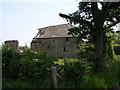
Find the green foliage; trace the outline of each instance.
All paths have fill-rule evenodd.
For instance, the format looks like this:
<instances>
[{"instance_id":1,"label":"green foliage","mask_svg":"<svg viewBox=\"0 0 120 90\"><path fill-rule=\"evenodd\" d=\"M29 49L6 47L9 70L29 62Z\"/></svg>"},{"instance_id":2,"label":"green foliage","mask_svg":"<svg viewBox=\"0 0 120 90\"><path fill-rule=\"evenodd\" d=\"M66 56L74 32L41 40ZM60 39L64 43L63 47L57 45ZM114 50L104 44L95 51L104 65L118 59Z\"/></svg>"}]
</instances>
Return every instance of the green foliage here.
<instances>
[{"instance_id":1,"label":"green foliage","mask_svg":"<svg viewBox=\"0 0 120 90\"><path fill-rule=\"evenodd\" d=\"M81 84L82 88L116 88L117 86L117 82L120 82L120 77L119 79L120 73L120 58L117 57L119 56L115 56L116 58L110 62L108 63L106 64L108 64L107 67L106 71L102 72L96 72L98 73L94 72L92 72L94 73L85 80L87 81Z\"/></svg>"},{"instance_id":2,"label":"green foliage","mask_svg":"<svg viewBox=\"0 0 120 90\"><path fill-rule=\"evenodd\" d=\"M108 64L110 65L107 66L107 70L101 73L99 73L99 77L104 79L104 83L105 82L107 87L109 88L116 87L117 86L117 82L120 82L120 77L119 79L120 73L120 58L116 56L118 58L114 59L115 60Z\"/></svg>"},{"instance_id":3,"label":"green foliage","mask_svg":"<svg viewBox=\"0 0 120 90\"><path fill-rule=\"evenodd\" d=\"M83 54L84 57L80 57L80 59L69 59L69 57L67 61L63 60L65 59L60 59L53 57L48 57L47 52L45 51L36 52L32 52L29 48L25 48L24 47L23 52L17 52L11 49L9 49L3 46L2 49L2 56L3 54L2 61L2 65L3 73L2 71L3 77L3 88L53 88L52 79L52 75L50 71L50 69L52 65L56 65L58 72L63 79L62 80L58 79L58 84L59 88L106 88L115 87L117 82L120 82L120 59L117 55L115 58L115 60L109 59L108 61L108 57L104 58L101 59L105 61L104 67L106 64L106 70L105 68L104 72L97 72L97 73L93 70L96 66L95 67L94 63L98 63L95 65L99 65L100 63L96 57L89 57L87 54L91 54L91 56L92 56L92 51L94 46L91 44L84 44L84 42L79 50L83 52L78 52ZM90 61L91 58L92 58L93 62Z\"/></svg>"},{"instance_id":4,"label":"green foliage","mask_svg":"<svg viewBox=\"0 0 120 90\"><path fill-rule=\"evenodd\" d=\"M12 88L19 89L17 88L22 89L24 88L25 90L25 88L28 89L32 88L33 89L37 88L35 89L42 88L52 88L53 86L52 85L52 81L48 78L42 78L44 79L39 79L39 81L35 81L31 82L18 80L14 81L6 80L8 81L3 81L2 87L3 89L6 88L4 89L9 88L9 89Z\"/></svg>"},{"instance_id":5,"label":"green foliage","mask_svg":"<svg viewBox=\"0 0 120 90\"><path fill-rule=\"evenodd\" d=\"M87 82L81 84L81 88L107 88L106 84L103 79L100 78L96 76L92 76L88 78L87 81Z\"/></svg>"},{"instance_id":6,"label":"green foliage","mask_svg":"<svg viewBox=\"0 0 120 90\"><path fill-rule=\"evenodd\" d=\"M33 52L28 48L23 48L22 52L17 52L12 49L9 49L5 47L3 47L2 50L3 53L2 54L3 58L2 56L3 65L2 63L3 69L3 75L4 77L2 78L13 80L19 79L32 81L37 80L42 76L46 76L43 74L47 74L51 67L54 63L53 62L58 59L54 57L48 57L47 53L44 51L39 52L37 53Z\"/></svg>"},{"instance_id":7,"label":"green foliage","mask_svg":"<svg viewBox=\"0 0 120 90\"><path fill-rule=\"evenodd\" d=\"M83 58L88 60L91 61L91 60L94 56L94 52L93 54L94 50L94 45L89 43L82 43L77 46L77 50L79 57L79 58Z\"/></svg>"},{"instance_id":8,"label":"green foliage","mask_svg":"<svg viewBox=\"0 0 120 90\"><path fill-rule=\"evenodd\" d=\"M3 46L2 49L2 66L3 70L2 68L3 76L3 78L16 79L18 75L18 67L19 69L18 64L20 60L20 55L19 55L17 51L16 53L16 51L12 49L8 49L7 47Z\"/></svg>"},{"instance_id":9,"label":"green foliage","mask_svg":"<svg viewBox=\"0 0 120 90\"><path fill-rule=\"evenodd\" d=\"M120 55L120 45L118 46L114 46L114 50L116 55Z\"/></svg>"},{"instance_id":10,"label":"green foliage","mask_svg":"<svg viewBox=\"0 0 120 90\"><path fill-rule=\"evenodd\" d=\"M105 42L104 41L104 46L105 50L104 48L104 54L108 57L112 59L114 54L114 50L113 46L115 42L117 39L117 35L114 31L112 34L108 28L108 32L106 32L104 40Z\"/></svg>"},{"instance_id":11,"label":"green foliage","mask_svg":"<svg viewBox=\"0 0 120 90\"><path fill-rule=\"evenodd\" d=\"M90 63L87 62L87 61L80 59L82 60L72 59L67 59L69 60L65 63L64 68L64 73L63 71L65 79L65 84L64 82L65 86L63 87L68 88L80 88L81 87L80 84L84 82L85 82L86 78L89 77L90 71L91 73L91 68Z\"/></svg>"}]
</instances>

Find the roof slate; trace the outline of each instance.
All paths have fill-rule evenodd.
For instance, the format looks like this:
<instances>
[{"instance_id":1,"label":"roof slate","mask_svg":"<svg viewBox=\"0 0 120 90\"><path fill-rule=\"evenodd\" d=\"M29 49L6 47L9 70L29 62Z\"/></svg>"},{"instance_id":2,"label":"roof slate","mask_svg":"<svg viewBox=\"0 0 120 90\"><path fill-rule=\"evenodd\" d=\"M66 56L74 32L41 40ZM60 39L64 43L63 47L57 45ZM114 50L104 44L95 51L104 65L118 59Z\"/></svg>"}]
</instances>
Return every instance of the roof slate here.
<instances>
[{"instance_id":1,"label":"roof slate","mask_svg":"<svg viewBox=\"0 0 120 90\"><path fill-rule=\"evenodd\" d=\"M67 30L71 28L74 27L68 24L59 24L61 25L56 25L42 28L37 29L39 30L38 33L34 38L46 38L59 37L71 37L73 36L69 35L68 34L69 31Z\"/></svg>"}]
</instances>

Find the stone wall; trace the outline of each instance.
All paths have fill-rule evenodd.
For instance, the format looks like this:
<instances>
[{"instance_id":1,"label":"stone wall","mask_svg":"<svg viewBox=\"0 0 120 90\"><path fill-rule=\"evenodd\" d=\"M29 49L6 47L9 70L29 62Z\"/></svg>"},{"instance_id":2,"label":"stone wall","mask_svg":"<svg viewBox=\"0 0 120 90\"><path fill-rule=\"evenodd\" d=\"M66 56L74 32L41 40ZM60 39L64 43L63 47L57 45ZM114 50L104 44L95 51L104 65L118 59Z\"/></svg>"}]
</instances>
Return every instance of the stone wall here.
<instances>
[{"instance_id":1,"label":"stone wall","mask_svg":"<svg viewBox=\"0 0 120 90\"><path fill-rule=\"evenodd\" d=\"M43 49L47 51L50 56L56 56L62 58L67 57L71 57L72 58L77 57L77 55L75 45L77 38L73 37L55 37L53 38L36 38L32 40L31 44L31 48L32 50L37 52L38 51Z\"/></svg>"},{"instance_id":2,"label":"stone wall","mask_svg":"<svg viewBox=\"0 0 120 90\"><path fill-rule=\"evenodd\" d=\"M18 51L19 49L19 42L16 40L9 40L4 42L7 47L10 48L14 49Z\"/></svg>"}]
</instances>

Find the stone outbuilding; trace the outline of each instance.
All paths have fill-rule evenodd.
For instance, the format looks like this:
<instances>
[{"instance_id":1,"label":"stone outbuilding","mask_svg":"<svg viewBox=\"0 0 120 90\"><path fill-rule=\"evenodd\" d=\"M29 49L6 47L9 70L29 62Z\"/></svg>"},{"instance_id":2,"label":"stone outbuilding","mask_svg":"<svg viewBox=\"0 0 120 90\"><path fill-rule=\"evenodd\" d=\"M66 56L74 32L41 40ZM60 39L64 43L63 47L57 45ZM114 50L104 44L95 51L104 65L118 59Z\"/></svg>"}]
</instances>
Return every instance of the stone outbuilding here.
<instances>
[{"instance_id":1,"label":"stone outbuilding","mask_svg":"<svg viewBox=\"0 0 120 90\"><path fill-rule=\"evenodd\" d=\"M18 51L19 49L19 44L18 40L8 40L4 42L7 47L10 48L14 49Z\"/></svg>"},{"instance_id":2,"label":"stone outbuilding","mask_svg":"<svg viewBox=\"0 0 120 90\"><path fill-rule=\"evenodd\" d=\"M68 35L68 29L72 28L74 26L72 26L68 24L63 24L59 25L56 25L43 28L37 29L39 30L38 33L33 39L31 43L31 48L32 50L37 52L41 50L44 50L48 52L49 56L56 56L62 58L67 57L72 58L77 57L77 53L76 50L77 50L75 46L76 44L77 37L73 37L70 35Z\"/></svg>"}]
</instances>

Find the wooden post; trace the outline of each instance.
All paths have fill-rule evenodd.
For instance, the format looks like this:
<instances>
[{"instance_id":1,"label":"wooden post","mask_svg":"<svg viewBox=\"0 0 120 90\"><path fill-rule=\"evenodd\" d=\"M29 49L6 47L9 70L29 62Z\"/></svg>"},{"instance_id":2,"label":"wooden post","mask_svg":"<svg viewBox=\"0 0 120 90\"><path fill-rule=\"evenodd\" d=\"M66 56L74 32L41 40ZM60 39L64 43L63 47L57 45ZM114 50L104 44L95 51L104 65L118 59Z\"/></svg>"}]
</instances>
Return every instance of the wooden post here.
<instances>
[{"instance_id":1,"label":"wooden post","mask_svg":"<svg viewBox=\"0 0 120 90\"><path fill-rule=\"evenodd\" d=\"M51 67L52 74L53 84L54 88L58 88L58 83L57 76L62 79L62 78L57 72L57 68L54 66Z\"/></svg>"}]
</instances>

